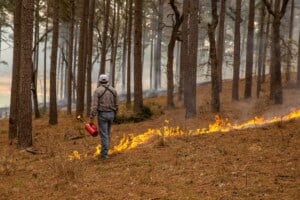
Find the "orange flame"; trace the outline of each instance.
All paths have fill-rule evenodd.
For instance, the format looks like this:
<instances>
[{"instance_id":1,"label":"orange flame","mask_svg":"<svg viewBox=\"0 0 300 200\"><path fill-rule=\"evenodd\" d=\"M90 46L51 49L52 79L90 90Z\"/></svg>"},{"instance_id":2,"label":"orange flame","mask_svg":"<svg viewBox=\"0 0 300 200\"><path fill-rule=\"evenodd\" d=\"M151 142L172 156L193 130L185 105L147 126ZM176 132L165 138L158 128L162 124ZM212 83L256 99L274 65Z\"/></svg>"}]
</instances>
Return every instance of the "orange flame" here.
<instances>
[{"instance_id":1,"label":"orange flame","mask_svg":"<svg viewBox=\"0 0 300 200\"><path fill-rule=\"evenodd\" d=\"M118 152L135 148L139 145L149 141L149 139L155 136L158 136L163 138L186 135L192 135L209 134L217 132L226 132L243 129L261 126L279 122L288 121L293 119L300 118L300 109L299 109L280 117L274 117L270 119L265 119L262 117L255 117L245 122L240 124L232 125L227 118L223 120L220 116L216 115L214 123L209 125L208 128L205 128L193 130L189 130L185 132L179 127L169 127L169 121L165 119L165 124L162 129L149 129L144 133L135 136L132 134L125 136L125 134L118 144L109 150L109 154L112 154ZM97 157L100 153L101 146L99 144L96 148L96 152L94 153L94 157ZM80 159L80 154L78 153L76 155L74 150L72 159ZM70 161L71 157L69 156Z\"/></svg>"}]
</instances>

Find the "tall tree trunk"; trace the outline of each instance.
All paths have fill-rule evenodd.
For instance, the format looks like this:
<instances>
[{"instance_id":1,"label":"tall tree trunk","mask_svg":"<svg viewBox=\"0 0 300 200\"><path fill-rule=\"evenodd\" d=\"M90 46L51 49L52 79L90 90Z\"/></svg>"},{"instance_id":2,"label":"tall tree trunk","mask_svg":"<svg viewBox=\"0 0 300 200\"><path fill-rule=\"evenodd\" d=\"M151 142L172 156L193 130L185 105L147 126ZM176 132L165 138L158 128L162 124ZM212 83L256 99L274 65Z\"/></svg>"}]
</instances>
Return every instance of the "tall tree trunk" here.
<instances>
[{"instance_id":1,"label":"tall tree trunk","mask_svg":"<svg viewBox=\"0 0 300 200\"><path fill-rule=\"evenodd\" d=\"M270 29L271 19L271 15L272 14L268 13L266 29L265 38L264 52L262 53L264 53L263 57L264 61L263 59L262 74L262 83L265 83L266 77L266 67L268 51L270 44ZM272 6L272 0L271 1L270 0Z\"/></svg>"},{"instance_id":2,"label":"tall tree trunk","mask_svg":"<svg viewBox=\"0 0 300 200\"><path fill-rule=\"evenodd\" d=\"M292 44L293 38L294 16L294 9L295 5L294 0L292 0L291 3L290 19L289 24L289 31L288 48L287 61L287 65L285 77L287 82L289 82L291 78L290 79L291 68L292 54L293 50L293 46Z\"/></svg>"},{"instance_id":3,"label":"tall tree trunk","mask_svg":"<svg viewBox=\"0 0 300 200\"><path fill-rule=\"evenodd\" d=\"M208 24L208 33L210 45L209 56L210 54L211 70L211 82L212 88L211 95L211 106L212 112L219 112L220 110L220 102L219 83L219 77L217 54L216 49L215 34L215 30L217 26L218 22L217 9L217 2L213 0L211 0L212 10L212 22Z\"/></svg>"},{"instance_id":4,"label":"tall tree trunk","mask_svg":"<svg viewBox=\"0 0 300 200\"><path fill-rule=\"evenodd\" d=\"M125 20L124 29L123 40L122 63L122 89L123 93L125 91L126 79L126 70L127 54L127 48L128 40L127 42L128 35L127 37L128 31L128 2L130 1L126 0L126 7L124 9L126 10L125 15Z\"/></svg>"},{"instance_id":5,"label":"tall tree trunk","mask_svg":"<svg viewBox=\"0 0 300 200\"><path fill-rule=\"evenodd\" d=\"M105 13L104 26L102 42L101 53L100 69L99 74L104 74L106 70L105 71L106 61L106 55L107 37L109 21L110 9L110 0L106 0Z\"/></svg>"},{"instance_id":6,"label":"tall tree trunk","mask_svg":"<svg viewBox=\"0 0 300 200\"><path fill-rule=\"evenodd\" d=\"M218 63L219 67L218 68L219 83L220 81L219 85L220 93L222 90L222 72L223 66L222 68L223 63L224 45L225 25L225 18L226 4L226 0L221 0L220 18L218 34L218 42L217 49Z\"/></svg>"},{"instance_id":7,"label":"tall tree trunk","mask_svg":"<svg viewBox=\"0 0 300 200\"><path fill-rule=\"evenodd\" d=\"M300 33L299 31L298 46L298 55L297 70L297 84L299 90L300 88Z\"/></svg>"},{"instance_id":8,"label":"tall tree trunk","mask_svg":"<svg viewBox=\"0 0 300 200\"><path fill-rule=\"evenodd\" d=\"M47 57L48 59L47 52L47 48L48 36L48 32L49 16L49 5L45 5L47 6L46 13L46 17L45 34L44 51L44 70L43 79L44 83L43 92L44 101L43 106L45 112L47 108L47 101L46 103L47 95Z\"/></svg>"},{"instance_id":9,"label":"tall tree trunk","mask_svg":"<svg viewBox=\"0 0 300 200\"><path fill-rule=\"evenodd\" d=\"M133 8L132 3L133 5L133 0L129 0L129 14L128 31L127 40L128 44L128 48L127 65L127 88L126 105L128 107L130 107L131 103L131 51L132 31L132 24L133 12Z\"/></svg>"},{"instance_id":10,"label":"tall tree trunk","mask_svg":"<svg viewBox=\"0 0 300 200\"><path fill-rule=\"evenodd\" d=\"M240 32L241 14L241 1L236 1L236 5L235 22L234 41L234 61L233 66L234 64L233 76L232 95L232 100L239 100L239 84L240 74L239 76L240 70Z\"/></svg>"},{"instance_id":11,"label":"tall tree trunk","mask_svg":"<svg viewBox=\"0 0 300 200\"><path fill-rule=\"evenodd\" d=\"M256 93L258 99L260 94L261 89L262 77L262 72L264 57L265 54L264 49L265 44L264 29L265 14L265 9L264 5L261 5L260 23L259 36L258 34L259 40L259 44L258 61L258 65L257 82L257 88Z\"/></svg>"},{"instance_id":12,"label":"tall tree trunk","mask_svg":"<svg viewBox=\"0 0 300 200\"><path fill-rule=\"evenodd\" d=\"M159 88L161 88L161 47L162 39L163 25L162 27L163 21L163 9L164 1L162 0L160 0L158 1L159 5L158 19L157 26L157 33L156 48L154 57L155 65L154 63L155 71L155 76L154 87L156 91Z\"/></svg>"},{"instance_id":13,"label":"tall tree trunk","mask_svg":"<svg viewBox=\"0 0 300 200\"><path fill-rule=\"evenodd\" d=\"M285 13L288 0L283 0L282 5L280 0L275 0L275 8L273 11L270 4L267 0L263 0L263 1L267 8L269 12L269 13L273 15L272 32L272 38L271 65L271 69L274 71L271 73L270 92L270 98L274 100L275 104L282 104L283 102L282 88L281 77L281 55L280 34L280 27L281 19L284 15ZM280 5L281 3L281 7L280 9Z\"/></svg>"},{"instance_id":14,"label":"tall tree trunk","mask_svg":"<svg viewBox=\"0 0 300 200\"><path fill-rule=\"evenodd\" d=\"M19 93L18 96L22 99L19 103L19 108L18 113L19 117L18 124L19 131L18 138L18 148L26 148L32 145L32 105L31 96L32 70L32 42L34 14L34 0L23 0L22 5L22 18L21 23L22 21L22 27L21 31L22 35L21 50L20 83Z\"/></svg>"},{"instance_id":15,"label":"tall tree trunk","mask_svg":"<svg viewBox=\"0 0 300 200\"><path fill-rule=\"evenodd\" d=\"M33 54L34 55L33 58L34 58L32 66L33 67L32 84L32 90L33 102L34 108L35 118L40 118L40 114L38 106L37 84L37 83L39 59L39 18L40 18L39 14L40 6L39 7L40 0L35 0L36 8L34 18L35 18L35 22L34 29L35 27L34 38L34 42L35 46Z\"/></svg>"},{"instance_id":16,"label":"tall tree trunk","mask_svg":"<svg viewBox=\"0 0 300 200\"><path fill-rule=\"evenodd\" d=\"M82 116L84 111L85 91L85 86L86 80L85 82L86 70L86 51L87 47L86 42L86 38L87 22L88 16L89 0L83 0L82 3L83 3L81 20L80 27L79 48L78 56L77 81L77 93L76 112L76 116Z\"/></svg>"},{"instance_id":17,"label":"tall tree trunk","mask_svg":"<svg viewBox=\"0 0 300 200\"><path fill-rule=\"evenodd\" d=\"M280 19L275 17L274 19L273 17L272 30L272 36L271 57L271 68L272 74L271 72L270 96L276 103L281 104L283 99L282 100L281 70L281 58L280 31ZM279 0L275 0L275 4L276 6L276 1L281 1Z\"/></svg>"},{"instance_id":18,"label":"tall tree trunk","mask_svg":"<svg viewBox=\"0 0 300 200\"><path fill-rule=\"evenodd\" d=\"M111 82L113 87L115 87L115 82L116 66L116 61L118 48L119 38L119 34L120 18L120 6L118 2L116 5L116 1L115 0L116 7L117 5L116 17L116 28L115 33L113 37L114 37L114 44L112 54L112 67Z\"/></svg>"},{"instance_id":19,"label":"tall tree trunk","mask_svg":"<svg viewBox=\"0 0 300 200\"><path fill-rule=\"evenodd\" d=\"M87 50L87 92L86 96L87 94L86 113L88 117L90 115L92 90L91 86L92 84L92 74L93 66L92 62L93 48L93 38L94 22L95 4L95 0L90 0L89 13L88 33Z\"/></svg>"},{"instance_id":20,"label":"tall tree trunk","mask_svg":"<svg viewBox=\"0 0 300 200\"><path fill-rule=\"evenodd\" d=\"M115 87L111 84L115 81L113 81L113 77L114 65L113 67L114 59L113 61L114 55L115 41L115 37L116 21L116 0L112 0L113 7L112 10L112 20L110 30L110 40L111 46L110 51L110 68L109 73L110 77L109 82L111 86Z\"/></svg>"},{"instance_id":21,"label":"tall tree trunk","mask_svg":"<svg viewBox=\"0 0 300 200\"><path fill-rule=\"evenodd\" d=\"M173 64L174 58L174 49L176 41L178 37L178 32L183 18L180 14L176 5L175 4L174 0L170 0L170 4L172 8L175 15L175 24L173 24L173 26L170 40L168 45L168 49L167 56L168 57L167 64L167 105L169 108L173 108L174 106L173 92L174 92Z\"/></svg>"},{"instance_id":22,"label":"tall tree trunk","mask_svg":"<svg viewBox=\"0 0 300 200\"><path fill-rule=\"evenodd\" d=\"M73 81L72 90L73 88L72 97L72 101L75 102L76 102L77 90L77 73L76 73L78 70L77 66L78 62L77 56L78 54L78 45L79 41L78 32L78 24L76 20L74 19L75 24L74 25L74 45L73 64L73 68L72 77Z\"/></svg>"},{"instance_id":23,"label":"tall tree trunk","mask_svg":"<svg viewBox=\"0 0 300 200\"><path fill-rule=\"evenodd\" d=\"M186 77L188 77L184 84L185 86L185 90L187 90L185 98L185 105L186 107L185 118L189 119L190 118L195 117L197 113L196 104L196 92L197 70L197 65L198 43L198 17L199 5L198 3L194 3L190 0L190 10L189 31L190 29L189 36L189 49L188 66L185 72L186 73Z\"/></svg>"},{"instance_id":24,"label":"tall tree trunk","mask_svg":"<svg viewBox=\"0 0 300 200\"><path fill-rule=\"evenodd\" d=\"M51 57L50 76L50 99L49 118L49 123L50 125L54 125L58 123L57 114L57 100L56 83L57 59L58 47L59 27L59 0L55 0L54 4L53 17L53 31L52 42Z\"/></svg>"},{"instance_id":25,"label":"tall tree trunk","mask_svg":"<svg viewBox=\"0 0 300 200\"><path fill-rule=\"evenodd\" d=\"M71 0L70 3L70 19L68 31L68 65L67 70L68 68L67 75L67 114L71 115L72 111L72 79L73 61L73 55L74 37L74 25L75 7L75 0Z\"/></svg>"},{"instance_id":26,"label":"tall tree trunk","mask_svg":"<svg viewBox=\"0 0 300 200\"><path fill-rule=\"evenodd\" d=\"M9 127L9 131L8 138L11 140L17 137L18 133L18 125L19 117L18 113L19 109L19 102L20 98L18 98L19 87L20 71L20 67L21 45L21 20L22 0L16 2L15 6L14 15L14 38L13 59L13 65L12 78L11 87L10 108Z\"/></svg>"},{"instance_id":27,"label":"tall tree trunk","mask_svg":"<svg viewBox=\"0 0 300 200\"><path fill-rule=\"evenodd\" d=\"M253 63L254 43L254 28L255 8L255 0L250 0L249 5L250 3L249 10L248 28L247 43L246 63L245 86L245 90L244 97L246 98L250 98L252 95L252 83Z\"/></svg>"},{"instance_id":28,"label":"tall tree trunk","mask_svg":"<svg viewBox=\"0 0 300 200\"><path fill-rule=\"evenodd\" d=\"M142 33L143 5L143 0L135 0L135 5L134 12L135 10L134 18L135 16L134 25L134 112L136 113L140 113L143 107L143 102L142 71Z\"/></svg>"},{"instance_id":29,"label":"tall tree trunk","mask_svg":"<svg viewBox=\"0 0 300 200\"><path fill-rule=\"evenodd\" d=\"M150 71L150 78L149 76L150 80L149 84L150 86L150 90L154 89L153 88L153 58L154 42L154 37L155 39L154 30L154 21L155 21L154 17L152 17L151 22L151 34L150 38L151 36L150 41L150 67L149 65Z\"/></svg>"},{"instance_id":30,"label":"tall tree trunk","mask_svg":"<svg viewBox=\"0 0 300 200\"><path fill-rule=\"evenodd\" d=\"M189 11L190 4L189 6L190 2L189 0L183 2L183 10L182 17L183 15L182 30L182 40L181 44L180 61L180 81L179 94L179 99L181 99L181 96L183 92L184 98L184 106L186 109L188 102L187 100L189 95L189 90L186 82L189 78L188 75L190 74L186 73L186 72L189 66L189 63L187 58L189 57L189 38L190 30L189 32L190 10Z\"/></svg>"}]
</instances>

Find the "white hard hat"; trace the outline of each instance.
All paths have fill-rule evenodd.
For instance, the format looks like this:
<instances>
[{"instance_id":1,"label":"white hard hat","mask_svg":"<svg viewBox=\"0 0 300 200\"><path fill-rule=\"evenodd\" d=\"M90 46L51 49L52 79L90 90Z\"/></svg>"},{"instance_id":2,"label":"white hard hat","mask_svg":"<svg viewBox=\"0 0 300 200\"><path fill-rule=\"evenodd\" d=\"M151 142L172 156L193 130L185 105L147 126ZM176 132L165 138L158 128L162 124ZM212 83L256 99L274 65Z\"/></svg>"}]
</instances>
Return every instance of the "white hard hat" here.
<instances>
[{"instance_id":1,"label":"white hard hat","mask_svg":"<svg viewBox=\"0 0 300 200\"><path fill-rule=\"evenodd\" d=\"M102 83L107 83L109 81L109 77L105 74L101 74L99 77L99 81Z\"/></svg>"}]
</instances>

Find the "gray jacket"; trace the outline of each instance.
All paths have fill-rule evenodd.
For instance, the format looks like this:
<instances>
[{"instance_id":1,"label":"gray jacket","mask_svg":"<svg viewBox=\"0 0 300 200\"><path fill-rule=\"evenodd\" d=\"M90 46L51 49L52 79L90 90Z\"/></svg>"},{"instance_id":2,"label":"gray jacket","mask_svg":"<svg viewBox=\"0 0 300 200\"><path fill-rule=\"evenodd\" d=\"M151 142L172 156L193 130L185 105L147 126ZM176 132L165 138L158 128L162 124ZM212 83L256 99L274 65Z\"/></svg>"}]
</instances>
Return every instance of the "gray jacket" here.
<instances>
[{"instance_id":1,"label":"gray jacket","mask_svg":"<svg viewBox=\"0 0 300 200\"><path fill-rule=\"evenodd\" d=\"M90 117L92 118L96 116L98 112L98 111L107 112L112 111L117 112L118 108L118 97L117 92L113 87L108 84L102 84L94 91L92 99L92 104Z\"/></svg>"}]
</instances>

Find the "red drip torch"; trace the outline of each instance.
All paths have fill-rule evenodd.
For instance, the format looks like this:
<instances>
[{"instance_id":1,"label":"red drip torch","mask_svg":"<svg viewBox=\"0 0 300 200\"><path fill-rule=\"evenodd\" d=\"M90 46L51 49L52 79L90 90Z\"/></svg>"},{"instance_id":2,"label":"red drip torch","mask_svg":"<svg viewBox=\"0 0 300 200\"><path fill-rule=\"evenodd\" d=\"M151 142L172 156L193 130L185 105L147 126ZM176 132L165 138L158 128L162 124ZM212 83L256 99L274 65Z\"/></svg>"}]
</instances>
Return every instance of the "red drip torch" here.
<instances>
[{"instance_id":1,"label":"red drip torch","mask_svg":"<svg viewBox=\"0 0 300 200\"><path fill-rule=\"evenodd\" d=\"M77 118L77 120L78 120L84 123L85 125L85 129L91 136L96 137L98 134L97 126L93 123L88 123L83 120L80 116L80 114Z\"/></svg>"}]
</instances>

